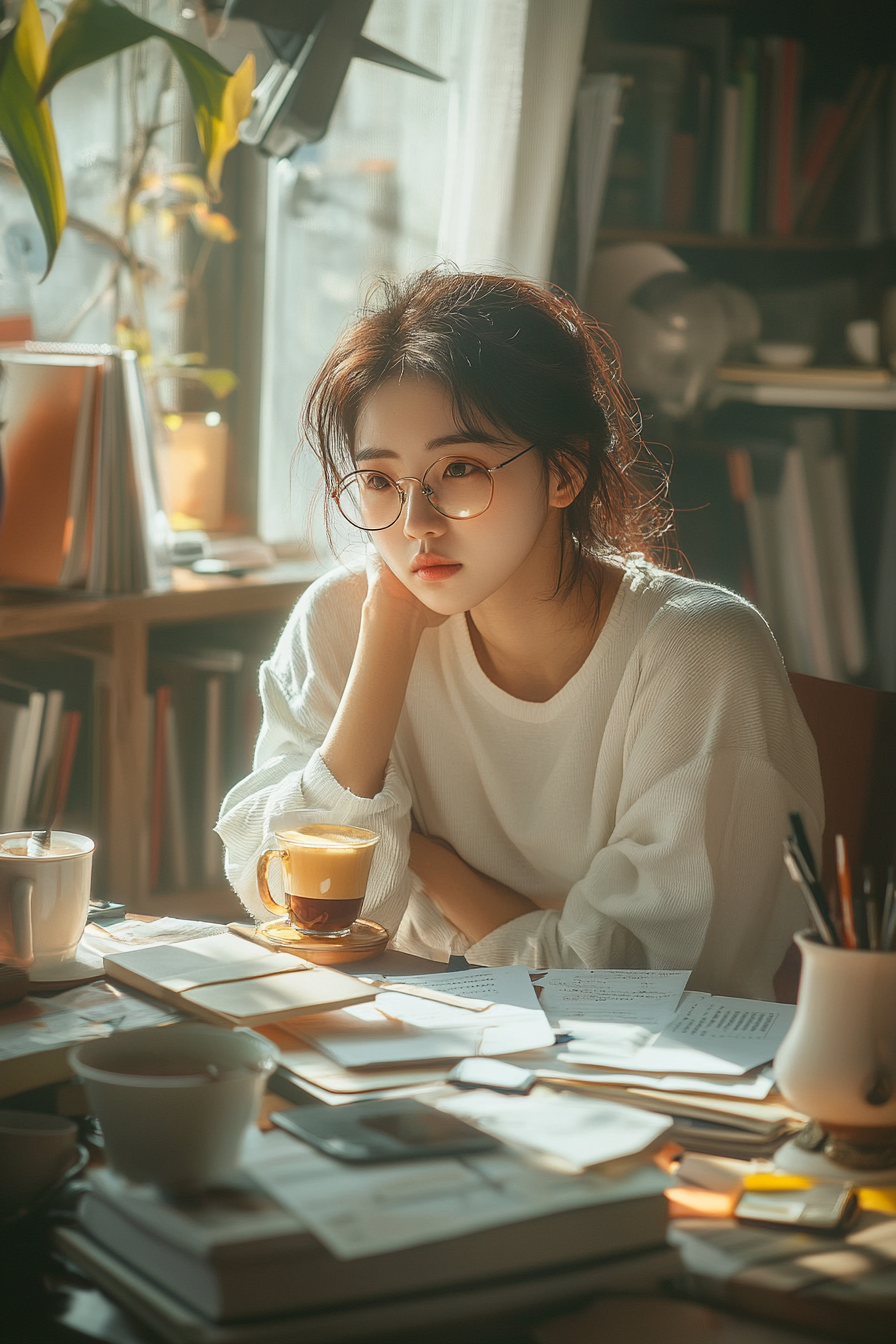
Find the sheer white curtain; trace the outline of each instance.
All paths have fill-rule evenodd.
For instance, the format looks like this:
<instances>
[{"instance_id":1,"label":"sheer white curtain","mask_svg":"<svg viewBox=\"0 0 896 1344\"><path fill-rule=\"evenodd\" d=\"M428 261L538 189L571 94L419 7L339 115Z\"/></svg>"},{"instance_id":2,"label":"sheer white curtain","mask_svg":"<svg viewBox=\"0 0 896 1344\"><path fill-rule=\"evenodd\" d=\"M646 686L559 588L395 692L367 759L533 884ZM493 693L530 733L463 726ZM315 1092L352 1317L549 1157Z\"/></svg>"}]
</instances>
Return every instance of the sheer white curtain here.
<instances>
[{"instance_id":1,"label":"sheer white curtain","mask_svg":"<svg viewBox=\"0 0 896 1344\"><path fill-rule=\"evenodd\" d=\"M436 84L354 61L325 140L270 168L268 190L258 530L268 542L306 540L325 557L321 508L312 504L317 483L316 465L306 452L295 455L297 418L303 395L331 344L376 276L402 276L441 259L474 269L492 268L547 279L589 3L583 0L375 0L365 31L368 36L445 75L447 83Z\"/></svg>"},{"instance_id":2,"label":"sheer white curtain","mask_svg":"<svg viewBox=\"0 0 896 1344\"><path fill-rule=\"evenodd\" d=\"M590 7L588 0L492 0L486 3L457 4L455 61L444 202L439 229L438 253L464 267L512 270L539 280L548 279L583 45Z\"/></svg>"}]
</instances>

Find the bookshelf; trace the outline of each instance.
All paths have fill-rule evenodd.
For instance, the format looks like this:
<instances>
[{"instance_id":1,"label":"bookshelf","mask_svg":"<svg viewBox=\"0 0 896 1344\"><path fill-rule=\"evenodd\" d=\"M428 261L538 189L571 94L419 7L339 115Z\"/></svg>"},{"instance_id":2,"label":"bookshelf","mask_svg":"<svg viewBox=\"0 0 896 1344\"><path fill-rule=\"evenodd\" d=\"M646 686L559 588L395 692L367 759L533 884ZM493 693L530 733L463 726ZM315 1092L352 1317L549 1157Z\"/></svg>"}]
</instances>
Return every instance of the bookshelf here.
<instances>
[{"instance_id":1,"label":"bookshelf","mask_svg":"<svg viewBox=\"0 0 896 1344\"><path fill-rule=\"evenodd\" d=\"M685 571L742 592L765 612L793 669L886 688L896 676L896 570L896 378L888 365L896 353L896 155L896 8L886 0L670 0L593 0L584 61L587 74L625 82L596 239L598 248L655 243L674 252L702 285L735 285L756 302L764 342L812 346L811 367L790 378L780 370L720 368L691 413L675 418L643 391L640 401L646 439L671 472L670 499L676 510L677 560ZM857 365L845 336L848 322L879 320L882 340L880 367L872 372ZM800 626L798 589L813 592L825 610L824 629ZM746 345L727 354L725 363L746 365L758 357ZM796 515L810 506L811 526L796 544ZM855 576L848 595L837 585L845 569ZM558 265L555 279L568 286L569 275ZM805 467L805 491L795 479Z\"/></svg>"},{"instance_id":2,"label":"bookshelf","mask_svg":"<svg viewBox=\"0 0 896 1344\"><path fill-rule=\"evenodd\" d=\"M119 597L56 597L0 588L0 656L41 639L62 640L67 646L103 663L106 699L103 721L96 729L100 739L90 745L104 784L97 821L95 894L120 900L134 913L182 915L188 917L233 917L241 908L223 879L213 887L150 893L145 855L148 797L149 744L144 710L154 649L210 638L244 648L257 658L268 653L299 595L323 571L318 563L292 560L241 578L197 576L188 570L174 569L171 590Z\"/></svg>"}]
</instances>

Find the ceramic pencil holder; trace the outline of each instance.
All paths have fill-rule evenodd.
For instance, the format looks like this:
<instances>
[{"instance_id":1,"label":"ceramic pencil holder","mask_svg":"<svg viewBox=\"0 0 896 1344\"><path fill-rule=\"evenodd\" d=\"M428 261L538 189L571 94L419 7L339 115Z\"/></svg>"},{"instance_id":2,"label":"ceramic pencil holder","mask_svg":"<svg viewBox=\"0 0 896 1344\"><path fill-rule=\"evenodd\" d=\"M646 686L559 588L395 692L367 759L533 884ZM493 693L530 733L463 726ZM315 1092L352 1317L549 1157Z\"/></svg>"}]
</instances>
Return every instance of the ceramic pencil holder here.
<instances>
[{"instance_id":1,"label":"ceramic pencil holder","mask_svg":"<svg viewBox=\"0 0 896 1344\"><path fill-rule=\"evenodd\" d=\"M845 1167L872 1170L896 1166L896 953L846 949L825 945L815 932L805 931L794 936L802 954L802 973L795 1018L773 1062L778 1086L789 1103L818 1122L828 1135L825 1156Z\"/></svg>"}]
</instances>

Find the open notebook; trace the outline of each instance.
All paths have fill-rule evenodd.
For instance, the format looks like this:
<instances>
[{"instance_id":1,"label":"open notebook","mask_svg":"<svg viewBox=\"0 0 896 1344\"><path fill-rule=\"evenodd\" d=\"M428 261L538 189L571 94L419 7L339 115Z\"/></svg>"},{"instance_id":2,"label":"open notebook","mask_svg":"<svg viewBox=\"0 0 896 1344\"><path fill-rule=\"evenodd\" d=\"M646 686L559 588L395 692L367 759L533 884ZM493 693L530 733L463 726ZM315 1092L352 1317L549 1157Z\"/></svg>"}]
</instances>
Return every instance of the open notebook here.
<instances>
[{"instance_id":1,"label":"open notebook","mask_svg":"<svg viewBox=\"0 0 896 1344\"><path fill-rule=\"evenodd\" d=\"M112 952L103 957L107 976L190 1013L219 1024L252 1026L309 1013L320 1013L372 1000L378 991L337 970L319 967L289 954L264 951L229 932L211 937Z\"/></svg>"}]
</instances>

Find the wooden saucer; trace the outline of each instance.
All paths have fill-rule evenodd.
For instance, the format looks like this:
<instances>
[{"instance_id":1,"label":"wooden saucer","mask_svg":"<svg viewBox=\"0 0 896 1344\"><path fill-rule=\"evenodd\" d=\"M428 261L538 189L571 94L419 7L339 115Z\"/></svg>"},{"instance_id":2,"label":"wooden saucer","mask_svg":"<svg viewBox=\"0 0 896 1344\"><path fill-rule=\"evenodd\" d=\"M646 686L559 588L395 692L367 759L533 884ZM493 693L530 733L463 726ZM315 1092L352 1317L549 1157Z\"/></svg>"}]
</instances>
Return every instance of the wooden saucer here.
<instances>
[{"instance_id":1,"label":"wooden saucer","mask_svg":"<svg viewBox=\"0 0 896 1344\"><path fill-rule=\"evenodd\" d=\"M316 964L325 965L338 965L367 960L381 953L387 945L389 935L383 926L372 920L361 918L354 922L346 937L325 939L314 937L296 930L286 919L274 919L258 927L257 933L269 945L283 951L290 952Z\"/></svg>"}]
</instances>

